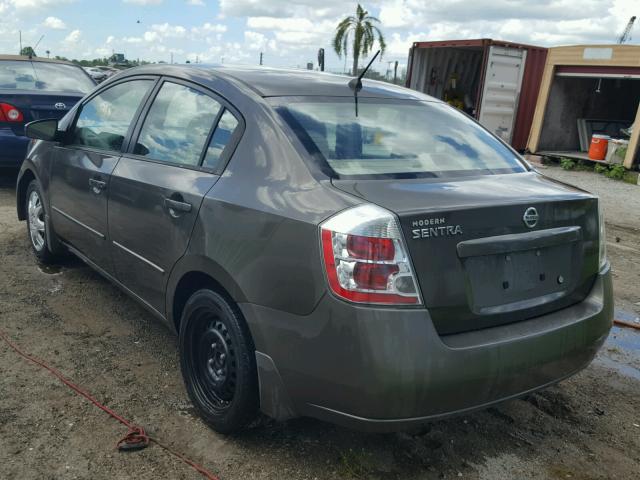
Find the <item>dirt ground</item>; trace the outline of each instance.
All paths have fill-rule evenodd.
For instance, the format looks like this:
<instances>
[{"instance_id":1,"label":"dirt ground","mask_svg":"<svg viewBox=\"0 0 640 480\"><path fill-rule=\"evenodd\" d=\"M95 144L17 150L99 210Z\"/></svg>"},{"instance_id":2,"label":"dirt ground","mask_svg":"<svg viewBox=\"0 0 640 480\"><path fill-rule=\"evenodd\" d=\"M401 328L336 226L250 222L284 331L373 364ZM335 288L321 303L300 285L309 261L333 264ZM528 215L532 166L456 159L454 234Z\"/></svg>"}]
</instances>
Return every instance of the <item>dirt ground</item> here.
<instances>
[{"instance_id":1,"label":"dirt ground","mask_svg":"<svg viewBox=\"0 0 640 480\"><path fill-rule=\"evenodd\" d=\"M52 364L122 415L146 427L154 435L224 479L488 479L640 479L640 333L616 328L594 363L580 374L546 391L483 411L431 424L421 432L381 435L361 434L306 418L278 424L264 419L247 432L229 438L218 435L199 422L186 396L179 372L176 339L147 312L83 264L72 260L58 268L39 269L28 247L24 224L16 220L13 186L16 176L0 177L0 327L23 348ZM47 374L21 359L0 341L0 479L197 479L201 476L156 446L137 453L119 453L113 447L126 429ZM640 315L640 187L625 185L587 173L545 168L544 173L605 194L610 259L614 267L617 305L629 319Z\"/></svg>"}]
</instances>

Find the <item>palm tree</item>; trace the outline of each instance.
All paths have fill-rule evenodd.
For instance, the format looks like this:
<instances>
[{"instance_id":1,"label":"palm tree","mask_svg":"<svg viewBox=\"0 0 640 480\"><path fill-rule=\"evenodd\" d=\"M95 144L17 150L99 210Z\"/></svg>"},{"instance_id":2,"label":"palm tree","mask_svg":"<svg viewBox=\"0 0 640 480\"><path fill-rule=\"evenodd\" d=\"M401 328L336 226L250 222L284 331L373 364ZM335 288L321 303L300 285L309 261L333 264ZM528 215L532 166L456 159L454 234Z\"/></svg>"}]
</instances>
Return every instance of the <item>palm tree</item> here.
<instances>
[{"instance_id":1,"label":"palm tree","mask_svg":"<svg viewBox=\"0 0 640 480\"><path fill-rule=\"evenodd\" d=\"M335 35L333 41L333 47L336 53L339 57L346 56L349 42L352 38L353 62L352 75L358 76L358 65L360 56L365 56L372 50L376 37L381 51L381 57L385 51L386 45L384 37L380 29L373 23L379 23L379 19L372 16L358 4L355 16L350 16L341 21L337 26Z\"/></svg>"}]
</instances>

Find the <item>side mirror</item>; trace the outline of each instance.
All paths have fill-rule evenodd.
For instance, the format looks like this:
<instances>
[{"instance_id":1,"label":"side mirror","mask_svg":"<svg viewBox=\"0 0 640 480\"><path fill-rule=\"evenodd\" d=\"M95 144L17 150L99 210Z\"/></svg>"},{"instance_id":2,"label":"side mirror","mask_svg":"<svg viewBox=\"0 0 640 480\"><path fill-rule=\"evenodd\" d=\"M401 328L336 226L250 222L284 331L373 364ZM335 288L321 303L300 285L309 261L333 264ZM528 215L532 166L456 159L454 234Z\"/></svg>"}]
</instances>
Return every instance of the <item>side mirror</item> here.
<instances>
[{"instance_id":1,"label":"side mirror","mask_svg":"<svg viewBox=\"0 0 640 480\"><path fill-rule=\"evenodd\" d=\"M36 139L50 141L54 141L59 138L58 131L58 120L54 119L44 119L30 122L25 125L25 132L26 136L32 139Z\"/></svg>"}]
</instances>

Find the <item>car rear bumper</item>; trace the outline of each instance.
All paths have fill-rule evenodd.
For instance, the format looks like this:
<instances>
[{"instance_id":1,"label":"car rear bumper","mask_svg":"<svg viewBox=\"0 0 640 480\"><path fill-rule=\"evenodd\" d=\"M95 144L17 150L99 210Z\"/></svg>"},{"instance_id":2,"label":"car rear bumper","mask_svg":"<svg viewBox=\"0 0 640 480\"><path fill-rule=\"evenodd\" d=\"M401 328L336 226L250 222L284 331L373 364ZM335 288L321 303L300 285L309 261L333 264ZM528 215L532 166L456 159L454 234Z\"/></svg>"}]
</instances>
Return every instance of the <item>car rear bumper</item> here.
<instances>
[{"instance_id":1,"label":"car rear bumper","mask_svg":"<svg viewBox=\"0 0 640 480\"><path fill-rule=\"evenodd\" d=\"M21 164L25 157L29 141L29 138L25 136L18 136L9 128L0 127L0 167L19 167Z\"/></svg>"},{"instance_id":2,"label":"car rear bumper","mask_svg":"<svg viewBox=\"0 0 640 480\"><path fill-rule=\"evenodd\" d=\"M296 316L248 304L240 305L250 325L258 353L262 408L270 415L282 418L298 415L311 416L358 429L372 431L392 431L406 429L436 418L462 413L526 394L559 381L581 370L589 364L606 338L612 325L613 309L611 277L608 266L598 276L588 297L580 303L556 312L526 321L466 333L443 336L438 335L426 310L358 307L326 295L310 316Z\"/></svg>"}]
</instances>

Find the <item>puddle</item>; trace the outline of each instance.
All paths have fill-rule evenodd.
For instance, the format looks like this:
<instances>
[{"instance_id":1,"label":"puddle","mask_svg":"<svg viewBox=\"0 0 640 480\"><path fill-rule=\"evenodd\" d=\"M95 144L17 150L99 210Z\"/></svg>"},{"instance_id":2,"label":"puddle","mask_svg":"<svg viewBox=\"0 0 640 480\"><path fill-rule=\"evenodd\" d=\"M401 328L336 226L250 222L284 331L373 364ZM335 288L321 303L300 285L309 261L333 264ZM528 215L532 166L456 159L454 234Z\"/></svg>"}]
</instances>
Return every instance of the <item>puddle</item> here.
<instances>
[{"instance_id":1,"label":"puddle","mask_svg":"<svg viewBox=\"0 0 640 480\"><path fill-rule=\"evenodd\" d=\"M605 367L616 371L622 375L640 380L640 331L628 328L614 326L600 353L596 358L595 363ZM623 319L619 312L616 312L616 318Z\"/></svg>"},{"instance_id":2,"label":"puddle","mask_svg":"<svg viewBox=\"0 0 640 480\"><path fill-rule=\"evenodd\" d=\"M636 368L632 366L615 360L609 357L601 356L596 359L594 363L596 363L607 368L614 370L624 376L633 378L640 381L640 369Z\"/></svg>"},{"instance_id":3,"label":"puddle","mask_svg":"<svg viewBox=\"0 0 640 480\"><path fill-rule=\"evenodd\" d=\"M640 323L640 316L639 316L635 314L620 310L616 309L614 313L614 317L615 319L634 324L639 323Z\"/></svg>"},{"instance_id":4,"label":"puddle","mask_svg":"<svg viewBox=\"0 0 640 480\"><path fill-rule=\"evenodd\" d=\"M618 347L618 349L624 350L627 354L640 360L640 332L632 329L614 326L604 346L613 346Z\"/></svg>"},{"instance_id":5,"label":"puddle","mask_svg":"<svg viewBox=\"0 0 640 480\"><path fill-rule=\"evenodd\" d=\"M62 266L54 265L38 265L38 269L43 273L49 275L57 275L62 274L63 269Z\"/></svg>"}]
</instances>

